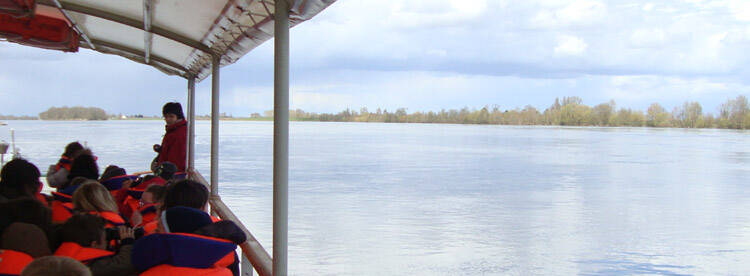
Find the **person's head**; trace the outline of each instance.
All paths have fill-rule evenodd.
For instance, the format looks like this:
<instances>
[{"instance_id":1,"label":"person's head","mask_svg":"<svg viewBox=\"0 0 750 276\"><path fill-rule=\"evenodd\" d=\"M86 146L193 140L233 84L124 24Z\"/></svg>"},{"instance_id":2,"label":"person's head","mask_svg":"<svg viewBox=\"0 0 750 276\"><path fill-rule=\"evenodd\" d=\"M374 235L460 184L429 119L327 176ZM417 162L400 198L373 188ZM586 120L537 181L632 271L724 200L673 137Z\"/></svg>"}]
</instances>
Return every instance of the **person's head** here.
<instances>
[{"instance_id":1,"label":"person's head","mask_svg":"<svg viewBox=\"0 0 750 276\"><path fill-rule=\"evenodd\" d=\"M60 227L59 232L62 242L73 242L83 247L90 247L103 249L107 246L105 230L105 220L99 216L83 213L77 213L70 218Z\"/></svg>"},{"instance_id":2,"label":"person's head","mask_svg":"<svg viewBox=\"0 0 750 276\"><path fill-rule=\"evenodd\" d=\"M104 211L117 212L118 210L117 205L106 187L95 181L86 181L78 187L72 196L72 200L75 210L100 212Z\"/></svg>"},{"instance_id":3,"label":"person's head","mask_svg":"<svg viewBox=\"0 0 750 276\"><path fill-rule=\"evenodd\" d=\"M106 167L104 171L101 175L100 180L106 180L113 177L119 176L126 175L126 170L115 165L110 165Z\"/></svg>"},{"instance_id":4,"label":"person's head","mask_svg":"<svg viewBox=\"0 0 750 276\"><path fill-rule=\"evenodd\" d=\"M46 256L44 257L36 258L23 269L20 275L23 276L46 276L50 275L63 276L91 276L92 274L87 266L72 258L64 256Z\"/></svg>"},{"instance_id":5,"label":"person's head","mask_svg":"<svg viewBox=\"0 0 750 276\"><path fill-rule=\"evenodd\" d=\"M11 224L16 222L32 224L47 232L52 228L51 223L51 210L42 203L35 199L27 197L7 201L7 202L0 203L0 234Z\"/></svg>"},{"instance_id":6,"label":"person's head","mask_svg":"<svg viewBox=\"0 0 750 276\"><path fill-rule=\"evenodd\" d=\"M151 185L146 189L142 195L141 200L144 204L148 204L155 203L159 204L163 199L166 191L166 187L165 186L157 185Z\"/></svg>"},{"instance_id":7,"label":"person's head","mask_svg":"<svg viewBox=\"0 0 750 276\"><path fill-rule=\"evenodd\" d=\"M192 180L182 180L175 183L169 184L166 189L163 203L159 210L166 210L173 207L180 206L188 207L202 210L205 209L209 194L207 189L204 185Z\"/></svg>"},{"instance_id":8,"label":"person's head","mask_svg":"<svg viewBox=\"0 0 750 276\"><path fill-rule=\"evenodd\" d=\"M181 104L178 102L168 102L163 106L162 113L164 118L167 125L172 125L180 120L184 119L184 117Z\"/></svg>"},{"instance_id":9,"label":"person's head","mask_svg":"<svg viewBox=\"0 0 750 276\"><path fill-rule=\"evenodd\" d=\"M158 222L160 229L164 233L192 233L202 227L212 223L211 217L205 212L198 209L181 206L173 207L161 213L161 216Z\"/></svg>"},{"instance_id":10,"label":"person's head","mask_svg":"<svg viewBox=\"0 0 750 276\"><path fill-rule=\"evenodd\" d=\"M99 170L98 166L96 162L96 158L89 152L91 151L86 151L74 159L73 164L72 162L70 173L69 171L68 179L72 179L76 177L84 177L89 179L96 180L99 178Z\"/></svg>"},{"instance_id":11,"label":"person's head","mask_svg":"<svg viewBox=\"0 0 750 276\"><path fill-rule=\"evenodd\" d=\"M22 197L32 197L39 191L40 185L39 179L40 175L40 172L36 166L24 159L18 158L19 159L14 159L5 164L0 172L0 195L10 199Z\"/></svg>"},{"instance_id":12,"label":"person's head","mask_svg":"<svg viewBox=\"0 0 750 276\"><path fill-rule=\"evenodd\" d=\"M77 142L72 142L67 145L63 154L63 156L73 159L84 150L84 148L80 143L76 141Z\"/></svg>"},{"instance_id":13,"label":"person's head","mask_svg":"<svg viewBox=\"0 0 750 276\"><path fill-rule=\"evenodd\" d=\"M22 252L27 254L33 258L50 255L52 254L49 245L47 234L40 228L34 224L15 222L5 229L0 236L0 248Z\"/></svg>"},{"instance_id":14,"label":"person's head","mask_svg":"<svg viewBox=\"0 0 750 276\"><path fill-rule=\"evenodd\" d=\"M178 170L177 166L173 163L166 161L160 164L155 173L157 175L162 178L166 180L171 180L171 179Z\"/></svg>"}]
</instances>

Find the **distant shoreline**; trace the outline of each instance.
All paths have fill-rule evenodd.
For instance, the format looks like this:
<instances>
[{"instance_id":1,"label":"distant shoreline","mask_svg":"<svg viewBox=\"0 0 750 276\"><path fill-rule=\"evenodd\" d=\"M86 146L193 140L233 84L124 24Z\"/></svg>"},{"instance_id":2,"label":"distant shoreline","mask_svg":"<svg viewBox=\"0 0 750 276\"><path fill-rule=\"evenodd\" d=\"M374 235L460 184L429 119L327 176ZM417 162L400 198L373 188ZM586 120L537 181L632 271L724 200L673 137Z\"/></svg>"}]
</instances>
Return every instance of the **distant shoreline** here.
<instances>
[{"instance_id":1,"label":"distant shoreline","mask_svg":"<svg viewBox=\"0 0 750 276\"><path fill-rule=\"evenodd\" d=\"M745 129L710 127L688 127L666 126L649 126L645 125L635 126L629 126L625 125L621 126L578 125L560 125L538 124L493 124L471 123L439 122L389 122L367 121L329 121L317 120L295 119L289 119L293 122L312 122L335 123L374 123L397 124L433 124L456 125L486 125L509 126L545 127L582 127L605 128L640 128L663 129L716 129L739 130L747 130ZM42 120L37 118L35 119L0 119L0 126L5 126L7 121L37 121L60 122L73 122L77 121L81 122L106 121L161 121L164 119L158 118L135 118L119 119L97 120ZM253 118L243 117L241 118L221 118L220 121L243 121L272 122L274 118L261 117L263 118ZM196 118L196 121L207 121L211 118Z\"/></svg>"}]
</instances>

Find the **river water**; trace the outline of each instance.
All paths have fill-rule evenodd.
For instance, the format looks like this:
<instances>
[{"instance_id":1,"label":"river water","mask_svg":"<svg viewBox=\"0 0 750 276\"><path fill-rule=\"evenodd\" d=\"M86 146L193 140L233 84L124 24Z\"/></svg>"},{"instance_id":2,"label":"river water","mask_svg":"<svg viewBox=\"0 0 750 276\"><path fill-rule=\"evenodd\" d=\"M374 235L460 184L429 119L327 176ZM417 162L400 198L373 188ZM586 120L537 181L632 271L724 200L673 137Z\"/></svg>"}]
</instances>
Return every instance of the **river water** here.
<instances>
[{"instance_id":1,"label":"river water","mask_svg":"<svg viewBox=\"0 0 750 276\"><path fill-rule=\"evenodd\" d=\"M631 128L518 127L508 126L292 122L290 129L289 273L297 275L378 275L382 274L447 275L693 274L729 275L750 274L750 131ZM38 121L11 121L0 129L0 138L10 142L9 128L14 128L20 153L44 170L56 161L68 141L85 141L98 157L100 169L115 163L131 172L146 170L154 154L150 147L161 140L163 121L54 122ZM221 122L220 173L220 194L269 252L272 248L272 122ZM209 177L210 125L205 120L196 124L196 167L204 176Z\"/></svg>"}]
</instances>

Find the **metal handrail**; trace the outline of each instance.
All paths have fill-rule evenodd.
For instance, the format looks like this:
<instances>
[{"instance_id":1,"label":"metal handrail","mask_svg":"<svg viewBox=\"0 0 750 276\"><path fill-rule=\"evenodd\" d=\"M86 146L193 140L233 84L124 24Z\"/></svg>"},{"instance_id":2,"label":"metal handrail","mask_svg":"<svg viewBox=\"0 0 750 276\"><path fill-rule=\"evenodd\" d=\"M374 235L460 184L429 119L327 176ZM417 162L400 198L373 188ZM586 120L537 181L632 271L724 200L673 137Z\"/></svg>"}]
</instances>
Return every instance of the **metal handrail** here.
<instances>
[{"instance_id":1,"label":"metal handrail","mask_svg":"<svg viewBox=\"0 0 750 276\"><path fill-rule=\"evenodd\" d=\"M209 200L212 213L216 214L220 219L227 220L234 222L246 234L246 241L240 245L243 254L250 262L259 275L264 276L273 276L272 267L272 259L264 248L224 202L223 202L219 196L212 196ZM208 187L210 186L205 179L199 172L196 171L191 174L192 179Z\"/></svg>"}]
</instances>

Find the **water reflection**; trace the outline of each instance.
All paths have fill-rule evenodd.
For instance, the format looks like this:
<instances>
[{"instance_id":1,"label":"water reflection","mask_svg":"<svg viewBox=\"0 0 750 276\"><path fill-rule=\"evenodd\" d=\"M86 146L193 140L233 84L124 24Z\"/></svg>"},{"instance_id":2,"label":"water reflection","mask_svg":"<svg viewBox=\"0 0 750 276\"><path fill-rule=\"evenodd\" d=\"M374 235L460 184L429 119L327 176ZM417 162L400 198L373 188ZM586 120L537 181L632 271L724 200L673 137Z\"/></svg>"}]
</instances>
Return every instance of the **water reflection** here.
<instances>
[{"instance_id":1,"label":"water reflection","mask_svg":"<svg viewBox=\"0 0 750 276\"><path fill-rule=\"evenodd\" d=\"M289 267L291 274L377 275L382 274L444 275L617 274L747 274L750 268L750 200L748 156L750 144L745 131L620 128L513 127L491 126L327 123L291 123ZM265 122L222 122L220 157L221 194L266 248L271 251L272 167L272 124ZM121 164L131 171L143 170L153 156L150 147L164 131L161 122L24 122L15 126L22 151L41 168L56 161L65 143L74 140L88 140L103 164ZM206 121L197 123L197 166L208 177L209 127Z\"/></svg>"}]
</instances>

